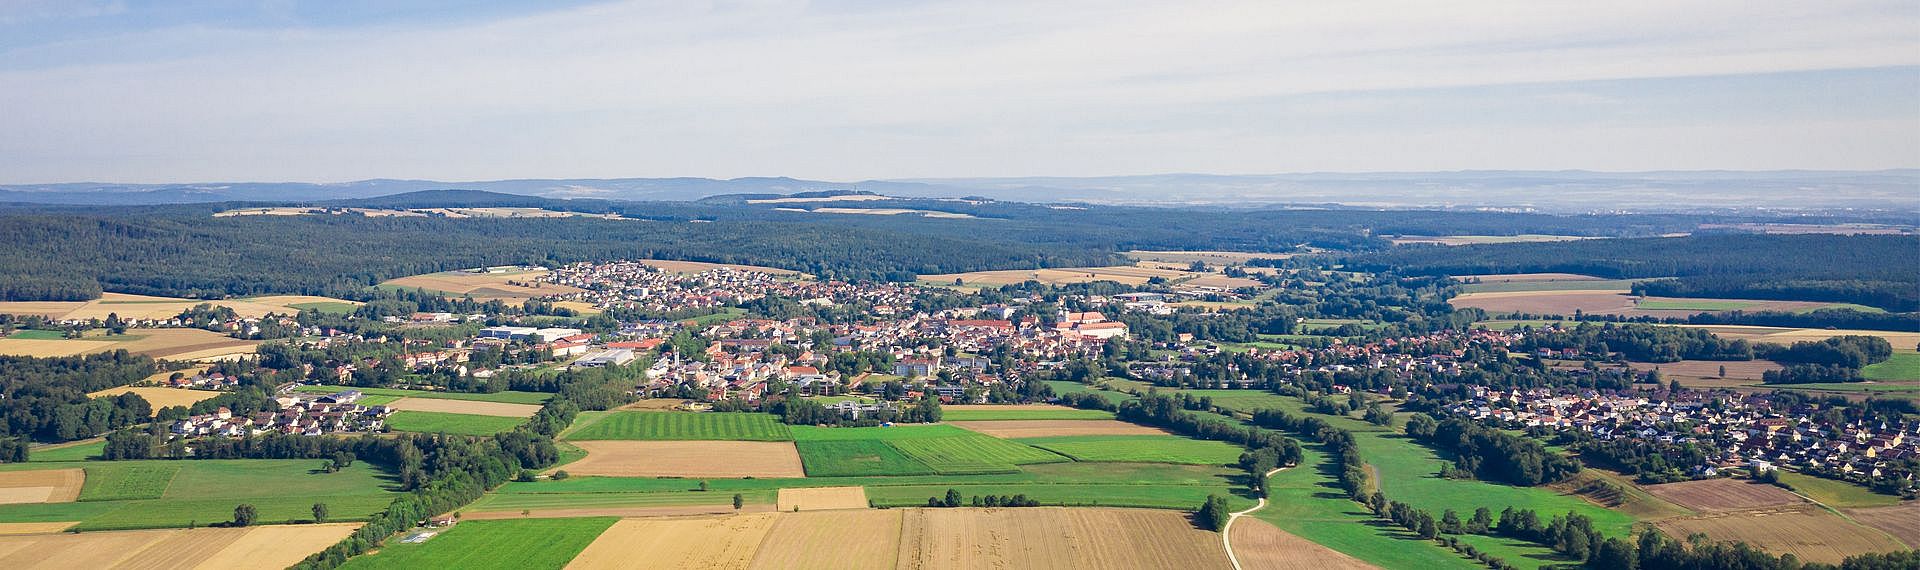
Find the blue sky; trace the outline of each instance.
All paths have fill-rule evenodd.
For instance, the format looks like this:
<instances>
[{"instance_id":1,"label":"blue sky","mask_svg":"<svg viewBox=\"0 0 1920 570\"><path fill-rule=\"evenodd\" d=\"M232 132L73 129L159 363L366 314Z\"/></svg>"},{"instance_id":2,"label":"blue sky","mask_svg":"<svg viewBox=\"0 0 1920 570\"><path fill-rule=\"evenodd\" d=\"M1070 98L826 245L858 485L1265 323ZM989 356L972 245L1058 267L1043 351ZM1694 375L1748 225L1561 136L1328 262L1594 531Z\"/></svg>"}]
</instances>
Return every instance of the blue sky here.
<instances>
[{"instance_id":1,"label":"blue sky","mask_svg":"<svg viewBox=\"0 0 1920 570\"><path fill-rule=\"evenodd\" d=\"M1920 2L1843 1L1762 3L1708 0L1647 2L1211 1L1202 2L764 1L525 2L0 0L0 183L76 181L167 182L242 180L341 181L376 177L457 180L546 177L787 176L840 180L904 177L1492 169L1684 170L1689 169L1873 169L1920 167Z\"/></svg>"}]
</instances>

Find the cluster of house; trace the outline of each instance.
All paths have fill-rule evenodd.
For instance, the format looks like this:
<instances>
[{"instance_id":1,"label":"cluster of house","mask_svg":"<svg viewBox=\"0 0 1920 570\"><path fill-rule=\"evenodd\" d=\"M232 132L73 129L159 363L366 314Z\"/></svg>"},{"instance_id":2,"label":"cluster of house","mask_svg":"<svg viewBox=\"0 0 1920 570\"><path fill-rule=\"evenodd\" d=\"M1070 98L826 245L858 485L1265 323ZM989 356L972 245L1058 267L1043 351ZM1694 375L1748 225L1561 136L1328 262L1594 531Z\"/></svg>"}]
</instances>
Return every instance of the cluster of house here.
<instances>
[{"instance_id":1,"label":"cluster of house","mask_svg":"<svg viewBox=\"0 0 1920 570\"><path fill-rule=\"evenodd\" d=\"M363 395L357 390L344 390L330 394L309 394L289 392L276 397L281 409L274 412L258 412L251 414L235 414L223 406L212 413L193 415L175 422L170 428L171 435L181 437L222 436L235 437L273 433L315 436L338 433L384 431L386 418L395 411L385 406L368 406L357 403Z\"/></svg>"},{"instance_id":2,"label":"cluster of house","mask_svg":"<svg viewBox=\"0 0 1920 570\"><path fill-rule=\"evenodd\" d=\"M765 272L721 267L689 274L673 272L635 261L599 263L575 263L555 270L541 277L542 281L580 288L585 291L550 297L556 300L583 301L603 309L617 307L662 312L723 307L771 296L794 299L804 304L831 306L846 303L860 303L874 307L876 314L889 315L911 305L915 293L909 285L805 280Z\"/></svg>"},{"instance_id":3,"label":"cluster of house","mask_svg":"<svg viewBox=\"0 0 1920 570\"><path fill-rule=\"evenodd\" d=\"M1920 439L1920 422L1847 421L1840 414L1825 414L1819 403L1806 403L1783 409L1765 395L1720 390L1667 392L1530 389L1496 390L1478 386L1468 388L1472 398L1452 405L1451 412L1493 423L1521 427L1539 426L1584 432L1599 440L1636 439L1676 444L1692 443L1707 451L1713 463L1692 475L1713 476L1715 470L1736 467L1767 469L1785 466L1867 477L1899 476L1912 481L1912 473L1888 473L1890 463L1915 458Z\"/></svg>"}]
</instances>

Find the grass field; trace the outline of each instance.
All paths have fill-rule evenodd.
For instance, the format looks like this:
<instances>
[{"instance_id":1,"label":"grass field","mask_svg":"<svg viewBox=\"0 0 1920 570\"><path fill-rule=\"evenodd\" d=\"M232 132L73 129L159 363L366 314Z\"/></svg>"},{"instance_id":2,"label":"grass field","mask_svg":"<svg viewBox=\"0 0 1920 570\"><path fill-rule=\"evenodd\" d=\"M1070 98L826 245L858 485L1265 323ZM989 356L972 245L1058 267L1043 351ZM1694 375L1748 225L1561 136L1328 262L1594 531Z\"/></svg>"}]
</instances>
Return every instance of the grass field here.
<instances>
[{"instance_id":1,"label":"grass field","mask_svg":"<svg viewBox=\"0 0 1920 570\"><path fill-rule=\"evenodd\" d=\"M932 468L906 455L885 442L878 440L853 440L849 441L801 441L796 444L808 477L874 476L903 475L929 475L935 473Z\"/></svg>"},{"instance_id":2,"label":"grass field","mask_svg":"<svg viewBox=\"0 0 1920 570\"><path fill-rule=\"evenodd\" d=\"M972 474L1009 472L1018 470L1017 465L1070 461L1066 457L1043 450L1001 439L977 434L963 437L900 439L885 442L910 457L926 465L941 474Z\"/></svg>"},{"instance_id":3,"label":"grass field","mask_svg":"<svg viewBox=\"0 0 1920 570\"><path fill-rule=\"evenodd\" d=\"M569 433L566 438L572 440L720 440L746 441L790 441L794 439L787 426L779 422L775 415L768 414L621 411L608 413Z\"/></svg>"},{"instance_id":4,"label":"grass field","mask_svg":"<svg viewBox=\"0 0 1920 570\"><path fill-rule=\"evenodd\" d=\"M519 418L482 415L416 411L399 411L388 417L387 426L396 431L426 433L443 433L467 435L489 435L509 431L525 421Z\"/></svg>"},{"instance_id":5,"label":"grass field","mask_svg":"<svg viewBox=\"0 0 1920 570\"><path fill-rule=\"evenodd\" d=\"M388 388L367 388L340 386L308 385L296 387L296 391L308 393L330 394L344 390L356 390L367 396L389 396L395 399L404 397L512 403L538 405L551 398L552 394L539 392L505 391L494 393L471 393L415 390Z\"/></svg>"},{"instance_id":6,"label":"grass field","mask_svg":"<svg viewBox=\"0 0 1920 570\"><path fill-rule=\"evenodd\" d=\"M329 301L320 301L318 302L294 303L286 305L289 307L302 310L315 310L323 313L342 314L346 314L353 313L358 307L352 303Z\"/></svg>"},{"instance_id":7,"label":"grass field","mask_svg":"<svg viewBox=\"0 0 1920 570\"><path fill-rule=\"evenodd\" d=\"M341 568L350 569L464 568L469 569L561 569L619 519L611 517L563 519L489 520L463 522L422 543L409 545L392 539L376 554L352 559Z\"/></svg>"},{"instance_id":8,"label":"grass field","mask_svg":"<svg viewBox=\"0 0 1920 570\"><path fill-rule=\"evenodd\" d=\"M996 421L1019 420L1082 420L1113 419L1113 413L1102 410L1088 410L1068 408L1052 409L971 409L957 410L950 407L942 411L942 421Z\"/></svg>"},{"instance_id":9,"label":"grass field","mask_svg":"<svg viewBox=\"0 0 1920 570\"><path fill-rule=\"evenodd\" d=\"M1268 479L1269 497L1268 507L1252 515L1291 533L1384 568L1443 568L1476 569L1485 567L1465 559L1429 541L1422 541L1403 529L1379 524L1365 508L1347 499L1333 471L1336 467L1319 444L1304 443L1304 457L1300 466L1279 472Z\"/></svg>"},{"instance_id":10,"label":"grass field","mask_svg":"<svg viewBox=\"0 0 1920 570\"><path fill-rule=\"evenodd\" d=\"M319 471L321 460L143 460L111 462L35 462L0 465L0 470L12 471L46 469L85 468L90 476L81 491L89 500L74 503L0 505L0 522L80 521L78 530L100 530L202 526L231 519L236 504L255 504L261 524L270 524L311 520L311 507L316 501L328 504L336 521L362 520L385 507L394 497L392 476L363 461L334 474ZM168 470L176 470L169 482L160 478Z\"/></svg>"},{"instance_id":11,"label":"grass field","mask_svg":"<svg viewBox=\"0 0 1920 570\"><path fill-rule=\"evenodd\" d=\"M157 499L163 496L182 467L176 463L144 463L101 462L84 467L86 478L78 501L110 501L144 499Z\"/></svg>"},{"instance_id":12,"label":"grass field","mask_svg":"<svg viewBox=\"0 0 1920 570\"><path fill-rule=\"evenodd\" d=\"M1225 442L1202 440L1166 435L1090 435L1031 438L1019 439L1014 441L1057 453L1082 462L1134 462L1209 465L1223 465L1237 462L1244 448Z\"/></svg>"},{"instance_id":13,"label":"grass field","mask_svg":"<svg viewBox=\"0 0 1920 570\"><path fill-rule=\"evenodd\" d=\"M25 340L61 340L67 338L65 331L43 330L19 330L6 337L9 338Z\"/></svg>"},{"instance_id":14,"label":"grass field","mask_svg":"<svg viewBox=\"0 0 1920 570\"><path fill-rule=\"evenodd\" d=\"M1246 494L1242 470L1209 466L1125 463L1056 463L1028 465L1015 472L973 475L934 475L867 477L743 478L709 479L710 492L696 491L700 480L691 478L575 477L564 480L507 484L471 507L477 510L507 510L703 504L719 504L729 500L733 493L743 493L750 503L771 501L775 489L801 487L863 486L878 504L889 506L922 506L932 488L942 495L948 486L973 494L1026 494L1048 504L1126 506L1194 510L1208 494L1230 495L1237 509L1254 504Z\"/></svg>"},{"instance_id":15,"label":"grass field","mask_svg":"<svg viewBox=\"0 0 1920 570\"><path fill-rule=\"evenodd\" d=\"M1793 490L1828 506L1838 508L1879 507L1896 505L1901 503L1899 496L1876 493L1863 486L1782 470L1779 474L1781 482L1786 484Z\"/></svg>"},{"instance_id":16,"label":"grass field","mask_svg":"<svg viewBox=\"0 0 1920 570\"><path fill-rule=\"evenodd\" d=\"M973 432L949 425L938 424L897 425L890 427L842 427L790 426L791 437L796 441L892 440L974 436L978 435Z\"/></svg>"},{"instance_id":17,"label":"grass field","mask_svg":"<svg viewBox=\"0 0 1920 570\"><path fill-rule=\"evenodd\" d=\"M1116 403L1138 398L1130 394L1106 390L1102 390L1076 382L1066 381L1045 381L1044 383L1053 389L1056 394L1089 393L1096 394Z\"/></svg>"},{"instance_id":18,"label":"grass field","mask_svg":"<svg viewBox=\"0 0 1920 570\"><path fill-rule=\"evenodd\" d=\"M1869 380L1884 381L1920 380L1920 353L1904 352L1896 352L1888 360L1865 367L1861 369L1862 376Z\"/></svg>"},{"instance_id":19,"label":"grass field","mask_svg":"<svg viewBox=\"0 0 1920 570\"><path fill-rule=\"evenodd\" d=\"M67 444L31 449L29 462L53 462L82 461L98 457L104 450L106 444L103 440L73 444Z\"/></svg>"}]
</instances>

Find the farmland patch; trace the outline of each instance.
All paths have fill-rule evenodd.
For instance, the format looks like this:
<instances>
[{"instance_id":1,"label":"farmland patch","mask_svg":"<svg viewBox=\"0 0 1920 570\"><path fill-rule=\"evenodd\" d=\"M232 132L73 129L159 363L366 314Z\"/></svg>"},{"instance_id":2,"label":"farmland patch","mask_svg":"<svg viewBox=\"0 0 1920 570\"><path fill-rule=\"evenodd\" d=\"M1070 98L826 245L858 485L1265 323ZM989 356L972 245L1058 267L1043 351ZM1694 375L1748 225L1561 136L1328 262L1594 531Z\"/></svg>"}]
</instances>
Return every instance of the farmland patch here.
<instances>
[{"instance_id":1,"label":"farmland patch","mask_svg":"<svg viewBox=\"0 0 1920 570\"><path fill-rule=\"evenodd\" d=\"M1770 485L1722 478L1700 480L1644 486L1646 490L1654 495L1695 511L1708 512L1795 505L1805 503L1803 499L1784 489Z\"/></svg>"},{"instance_id":2,"label":"farmland patch","mask_svg":"<svg viewBox=\"0 0 1920 570\"><path fill-rule=\"evenodd\" d=\"M195 403L212 398L222 393L217 391L159 387L121 387L102 390L87 394L91 398L110 397L125 393L135 393L150 403L155 413L162 408L176 406L190 407Z\"/></svg>"},{"instance_id":3,"label":"farmland patch","mask_svg":"<svg viewBox=\"0 0 1920 570\"><path fill-rule=\"evenodd\" d=\"M942 419L949 422L966 421L1043 420L1113 419L1113 414L1107 411L1082 409L1046 404L1026 404L1022 405L955 405L943 406Z\"/></svg>"},{"instance_id":4,"label":"farmland patch","mask_svg":"<svg viewBox=\"0 0 1920 570\"><path fill-rule=\"evenodd\" d=\"M792 441L793 436L787 427L770 414L747 413L622 411L610 413L594 422L571 432L565 438L576 441L587 440L722 440L745 441Z\"/></svg>"},{"instance_id":5,"label":"farmland patch","mask_svg":"<svg viewBox=\"0 0 1920 570\"><path fill-rule=\"evenodd\" d=\"M1236 462L1245 450L1239 446L1221 441L1197 440L1171 435L1084 435L1018 439L1018 442L1064 455L1077 461L1098 462L1132 462L1210 465L1224 465Z\"/></svg>"},{"instance_id":6,"label":"farmland patch","mask_svg":"<svg viewBox=\"0 0 1920 570\"><path fill-rule=\"evenodd\" d=\"M1115 420L1007 420L1009 421L951 422L956 426L991 436L1003 438L1021 438L1063 436L1107 435L1170 435L1166 430Z\"/></svg>"},{"instance_id":7,"label":"farmland patch","mask_svg":"<svg viewBox=\"0 0 1920 570\"><path fill-rule=\"evenodd\" d=\"M613 524L565 567L574 570L633 567L633 560L644 559L647 566L657 568L746 568L751 563L775 521L774 514L750 514L730 517L676 519L626 519Z\"/></svg>"},{"instance_id":8,"label":"farmland patch","mask_svg":"<svg viewBox=\"0 0 1920 570\"><path fill-rule=\"evenodd\" d=\"M500 520L480 520L463 522L423 542L410 544L391 539L375 554L353 558L340 567L347 569L400 569L423 568L501 569L560 568L572 559L617 521L612 517L588 518Z\"/></svg>"},{"instance_id":9,"label":"farmland patch","mask_svg":"<svg viewBox=\"0 0 1920 570\"><path fill-rule=\"evenodd\" d=\"M803 511L849 509L866 509L869 505L863 487L844 487L783 488L778 491L777 500L777 511L784 513Z\"/></svg>"},{"instance_id":10,"label":"farmland patch","mask_svg":"<svg viewBox=\"0 0 1920 570\"><path fill-rule=\"evenodd\" d=\"M421 433L442 433L466 435L491 435L512 430L523 422L522 418L455 413L448 413L421 411L400 411L388 417L385 423L394 431Z\"/></svg>"},{"instance_id":11,"label":"farmland patch","mask_svg":"<svg viewBox=\"0 0 1920 570\"><path fill-rule=\"evenodd\" d=\"M574 441L576 445L589 452L586 457L565 467L571 474L625 477L805 477L801 459L793 444L788 442L726 441Z\"/></svg>"},{"instance_id":12,"label":"farmland patch","mask_svg":"<svg viewBox=\"0 0 1920 570\"><path fill-rule=\"evenodd\" d=\"M1291 570L1352 570L1376 568L1352 557L1286 532L1262 520L1246 517L1235 522L1231 531L1234 554L1243 566L1249 568Z\"/></svg>"},{"instance_id":13,"label":"farmland patch","mask_svg":"<svg viewBox=\"0 0 1920 570\"><path fill-rule=\"evenodd\" d=\"M86 475L79 469L48 469L43 470L0 472L0 504L37 503L60 503L73 502L80 495Z\"/></svg>"},{"instance_id":14,"label":"farmland patch","mask_svg":"<svg viewBox=\"0 0 1920 570\"><path fill-rule=\"evenodd\" d=\"M1066 509L1062 508L964 509L914 509L904 513L899 569L936 568L1157 568L1218 569L1231 567L1217 534L1196 529L1184 514L1175 512L1114 509Z\"/></svg>"},{"instance_id":15,"label":"farmland patch","mask_svg":"<svg viewBox=\"0 0 1920 570\"><path fill-rule=\"evenodd\" d=\"M386 404L390 408L406 411L477 415L524 419L532 416L540 409L539 405L528 404L432 398L421 398L403 397Z\"/></svg>"},{"instance_id":16,"label":"farmland patch","mask_svg":"<svg viewBox=\"0 0 1920 570\"><path fill-rule=\"evenodd\" d=\"M1699 516L1664 519L1653 524L1669 535L1681 539L1694 533L1703 533L1715 541L1743 541L1777 555L1790 553L1805 561L1837 564L1846 556L1868 552L1883 552L1905 549L1903 545L1888 535L1854 523L1813 505L1805 504L1708 513Z\"/></svg>"}]
</instances>

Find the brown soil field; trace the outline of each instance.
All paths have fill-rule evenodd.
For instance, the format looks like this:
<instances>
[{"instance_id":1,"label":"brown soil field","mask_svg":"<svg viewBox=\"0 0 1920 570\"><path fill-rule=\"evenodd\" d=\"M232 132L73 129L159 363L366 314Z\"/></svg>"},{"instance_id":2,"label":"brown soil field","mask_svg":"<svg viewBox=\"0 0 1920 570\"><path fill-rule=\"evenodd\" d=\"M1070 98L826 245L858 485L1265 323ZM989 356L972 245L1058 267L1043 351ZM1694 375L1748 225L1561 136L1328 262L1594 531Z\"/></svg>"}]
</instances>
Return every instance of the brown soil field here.
<instances>
[{"instance_id":1,"label":"brown soil field","mask_svg":"<svg viewBox=\"0 0 1920 570\"><path fill-rule=\"evenodd\" d=\"M1249 517L1242 517L1234 522L1231 535L1234 552L1243 569L1302 570L1358 570L1376 567L1339 552L1288 533L1265 521Z\"/></svg>"},{"instance_id":2,"label":"brown soil field","mask_svg":"<svg viewBox=\"0 0 1920 570\"><path fill-rule=\"evenodd\" d=\"M1014 438L1091 435L1167 435L1171 432L1155 428L1114 420L1005 420L1001 421L967 421L947 422L955 426L1000 438Z\"/></svg>"},{"instance_id":3,"label":"brown soil field","mask_svg":"<svg viewBox=\"0 0 1920 570\"><path fill-rule=\"evenodd\" d=\"M1684 360L1679 362L1658 364L1632 362L1627 365L1637 371L1659 370L1665 379L1681 379L1686 387L1729 387L1747 385L1761 382L1763 373L1767 371L1780 370L1781 366L1771 361L1763 360L1741 361L1714 361ZM1726 370L1726 378L1719 377L1719 369L1724 366Z\"/></svg>"},{"instance_id":4,"label":"brown soil field","mask_svg":"<svg viewBox=\"0 0 1920 570\"><path fill-rule=\"evenodd\" d=\"M266 568L283 568L291 566L307 556L325 549L352 534L362 523L331 523L323 524L258 526L250 529L236 541L201 561L195 568L207 570L220 570L249 567Z\"/></svg>"},{"instance_id":5,"label":"brown soil field","mask_svg":"<svg viewBox=\"0 0 1920 570\"><path fill-rule=\"evenodd\" d=\"M566 466L570 474L639 477L805 477L797 450L791 442L711 441L579 441L570 443L588 451L587 457Z\"/></svg>"},{"instance_id":6,"label":"brown soil field","mask_svg":"<svg viewBox=\"0 0 1920 570\"><path fill-rule=\"evenodd\" d=\"M254 353L260 341L241 340L205 330L180 328L176 329L137 329L130 331L131 340L97 340L75 339L35 340L11 338L0 339L0 354L35 356L67 356L122 349L156 358L181 361L220 359Z\"/></svg>"},{"instance_id":7,"label":"brown soil field","mask_svg":"<svg viewBox=\"0 0 1920 570\"><path fill-rule=\"evenodd\" d=\"M801 275L798 271L761 266L733 264L723 264L688 261L666 260L642 260L640 263L667 271L682 273L695 273L724 267L739 271L745 271L765 273L776 275L785 275L796 276Z\"/></svg>"},{"instance_id":8,"label":"brown soil field","mask_svg":"<svg viewBox=\"0 0 1920 570\"><path fill-rule=\"evenodd\" d=\"M581 315L592 315L604 312L599 308L590 303L581 301L560 301L553 304L557 307L569 309Z\"/></svg>"},{"instance_id":9,"label":"brown soil field","mask_svg":"<svg viewBox=\"0 0 1920 570\"><path fill-rule=\"evenodd\" d=\"M472 273L461 271L436 273L404 277L383 282L382 285L441 291L455 296L472 295L478 300L521 300L548 295L576 293L584 291L570 286L537 282L538 277L546 275L550 271L542 270L499 273Z\"/></svg>"},{"instance_id":10,"label":"brown soil field","mask_svg":"<svg viewBox=\"0 0 1920 570\"><path fill-rule=\"evenodd\" d=\"M673 569L748 569L777 516L768 513L723 517L667 519L626 519L615 523L566 566L570 569L631 568L642 560L646 568Z\"/></svg>"},{"instance_id":11,"label":"brown soil field","mask_svg":"<svg viewBox=\"0 0 1920 570\"><path fill-rule=\"evenodd\" d=\"M72 502L77 499L85 479L84 470L78 468L0 472L0 504L35 503L57 503Z\"/></svg>"},{"instance_id":12,"label":"brown soil field","mask_svg":"<svg viewBox=\"0 0 1920 570\"><path fill-rule=\"evenodd\" d=\"M0 536L43 534L48 534L60 532L71 526L79 524L79 521L71 521L67 522L36 522L0 523Z\"/></svg>"},{"instance_id":13,"label":"brown soil field","mask_svg":"<svg viewBox=\"0 0 1920 570\"><path fill-rule=\"evenodd\" d=\"M1796 505L1807 503L1803 499L1789 491L1775 486L1725 478L1711 479L1643 486L1644 489L1656 496L1687 508L1702 512L1723 511Z\"/></svg>"},{"instance_id":14,"label":"brown soil field","mask_svg":"<svg viewBox=\"0 0 1920 570\"><path fill-rule=\"evenodd\" d=\"M221 392L216 391L158 387L122 387L103 390L88 394L89 397L115 396L124 393L132 392L147 400L156 412L161 408L173 406L190 406L195 403L218 396Z\"/></svg>"},{"instance_id":15,"label":"brown soil field","mask_svg":"<svg viewBox=\"0 0 1920 570\"><path fill-rule=\"evenodd\" d=\"M745 513L775 513L774 505L749 503L737 511L728 504L664 506L646 507L609 507L529 510L525 515L519 510L485 511L462 511L461 520L488 520L534 518L572 518L609 516L627 518L668 517L727 515Z\"/></svg>"},{"instance_id":16,"label":"brown soil field","mask_svg":"<svg viewBox=\"0 0 1920 570\"><path fill-rule=\"evenodd\" d=\"M1887 533L1912 547L1920 544L1920 502L1909 501L1900 505L1885 507L1850 509L1844 511L1847 516L1862 524Z\"/></svg>"},{"instance_id":17,"label":"brown soil field","mask_svg":"<svg viewBox=\"0 0 1920 570\"><path fill-rule=\"evenodd\" d=\"M1891 536L1854 523L1813 505L1801 505L1714 513L1699 516L1674 518L1655 522L1655 526L1670 536L1683 539L1693 533L1703 533L1715 541L1742 541L1776 554L1793 554L1804 561L1837 564L1847 556L1861 553L1900 550L1906 548Z\"/></svg>"},{"instance_id":18,"label":"brown soil field","mask_svg":"<svg viewBox=\"0 0 1920 570\"><path fill-rule=\"evenodd\" d=\"M777 510L783 513L802 511L857 509L869 508L868 500L863 487L852 486L848 487L790 488L778 489Z\"/></svg>"},{"instance_id":19,"label":"brown soil field","mask_svg":"<svg viewBox=\"0 0 1920 570\"><path fill-rule=\"evenodd\" d=\"M881 570L894 568L900 555L900 544L903 510L854 510L788 513L780 514L771 531L761 544L750 568L757 570Z\"/></svg>"},{"instance_id":20,"label":"brown soil field","mask_svg":"<svg viewBox=\"0 0 1920 570\"><path fill-rule=\"evenodd\" d=\"M1004 411L1008 410L1025 411L1061 411L1078 409L1070 407L1052 404L956 404L941 406L944 411Z\"/></svg>"},{"instance_id":21,"label":"brown soil field","mask_svg":"<svg viewBox=\"0 0 1920 570\"><path fill-rule=\"evenodd\" d=\"M1453 279L1460 280L1476 279L1482 283L1550 282L1571 281L1589 281L1604 280L1603 278L1586 275L1567 273L1523 273L1519 274L1495 274L1455 275Z\"/></svg>"},{"instance_id":22,"label":"brown soil field","mask_svg":"<svg viewBox=\"0 0 1920 570\"><path fill-rule=\"evenodd\" d=\"M632 403L621 406L617 410L675 410L686 404L687 400L667 398L653 398L639 400Z\"/></svg>"},{"instance_id":23,"label":"brown soil field","mask_svg":"<svg viewBox=\"0 0 1920 570\"><path fill-rule=\"evenodd\" d=\"M1108 267L985 271L954 274L922 275L920 280L945 284L960 278L963 284L996 286L1036 280L1048 284L1082 283L1105 280L1130 285L1140 285L1155 277L1161 277L1169 281L1196 274L1181 271L1134 266L1112 266Z\"/></svg>"},{"instance_id":24,"label":"brown soil field","mask_svg":"<svg viewBox=\"0 0 1920 570\"><path fill-rule=\"evenodd\" d=\"M1718 312L1677 309L1640 309L1635 302L1635 297L1616 290L1567 290L1563 291L1522 291L1467 293L1454 298L1451 302L1456 307L1479 308L1493 314L1517 313L1563 315L1572 315L1576 310L1586 314L1635 316L1682 317L1702 312ZM1742 311L1793 311L1825 306L1831 303L1811 302L1722 299L1683 299L1649 298L1650 301L1671 301L1700 303L1731 302L1743 303Z\"/></svg>"},{"instance_id":25,"label":"brown soil field","mask_svg":"<svg viewBox=\"0 0 1920 570\"><path fill-rule=\"evenodd\" d=\"M511 403L404 397L386 405L397 410L451 413L523 418L532 417L541 407L536 405Z\"/></svg>"},{"instance_id":26,"label":"brown soil field","mask_svg":"<svg viewBox=\"0 0 1920 570\"><path fill-rule=\"evenodd\" d=\"M1184 513L1170 511L1044 507L1009 509L914 509L904 512L898 569L1051 568L1147 568L1222 569L1231 567L1218 534L1195 528Z\"/></svg>"},{"instance_id":27,"label":"brown soil field","mask_svg":"<svg viewBox=\"0 0 1920 570\"><path fill-rule=\"evenodd\" d=\"M342 539L360 525L353 523L241 528L152 530L0 536L0 568L94 568L181 569L284 568Z\"/></svg>"}]
</instances>

